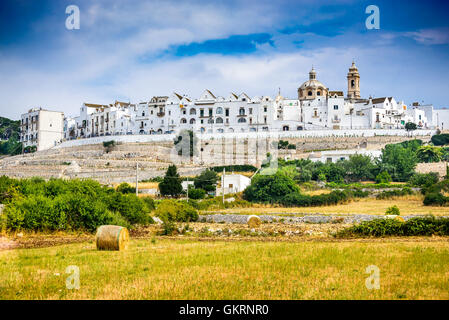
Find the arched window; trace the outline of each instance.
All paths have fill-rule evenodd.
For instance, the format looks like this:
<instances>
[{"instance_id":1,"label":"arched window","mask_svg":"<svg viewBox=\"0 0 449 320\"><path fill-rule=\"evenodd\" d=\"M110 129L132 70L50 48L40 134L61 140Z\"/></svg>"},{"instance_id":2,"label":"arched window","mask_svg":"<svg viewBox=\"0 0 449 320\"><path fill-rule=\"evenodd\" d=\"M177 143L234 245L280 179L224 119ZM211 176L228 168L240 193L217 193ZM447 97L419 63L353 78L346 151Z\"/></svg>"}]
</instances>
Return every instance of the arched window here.
<instances>
[{"instance_id":1,"label":"arched window","mask_svg":"<svg viewBox=\"0 0 449 320\"><path fill-rule=\"evenodd\" d=\"M289 126L283 126L283 131L289 131Z\"/></svg>"},{"instance_id":2,"label":"arched window","mask_svg":"<svg viewBox=\"0 0 449 320\"><path fill-rule=\"evenodd\" d=\"M245 115L245 109L244 108L240 108L239 111L239 115Z\"/></svg>"},{"instance_id":3,"label":"arched window","mask_svg":"<svg viewBox=\"0 0 449 320\"><path fill-rule=\"evenodd\" d=\"M248 131L252 132L256 132L256 128L250 128L250 130Z\"/></svg>"},{"instance_id":4,"label":"arched window","mask_svg":"<svg viewBox=\"0 0 449 320\"><path fill-rule=\"evenodd\" d=\"M193 118L190 119L190 124L195 124L196 122L197 121Z\"/></svg>"},{"instance_id":5,"label":"arched window","mask_svg":"<svg viewBox=\"0 0 449 320\"><path fill-rule=\"evenodd\" d=\"M205 132L205 128L203 127L202 126L200 130L202 134L203 133Z\"/></svg>"},{"instance_id":6,"label":"arched window","mask_svg":"<svg viewBox=\"0 0 449 320\"><path fill-rule=\"evenodd\" d=\"M208 124L213 124L214 122L215 121L211 118L208 119Z\"/></svg>"},{"instance_id":7,"label":"arched window","mask_svg":"<svg viewBox=\"0 0 449 320\"><path fill-rule=\"evenodd\" d=\"M354 88L355 86L355 81L353 80L351 80L351 87Z\"/></svg>"},{"instance_id":8,"label":"arched window","mask_svg":"<svg viewBox=\"0 0 449 320\"><path fill-rule=\"evenodd\" d=\"M216 109L216 114L223 114L223 108L219 107Z\"/></svg>"},{"instance_id":9,"label":"arched window","mask_svg":"<svg viewBox=\"0 0 449 320\"><path fill-rule=\"evenodd\" d=\"M217 125L218 124L222 124L223 123L223 119L220 117L219 116L216 120Z\"/></svg>"},{"instance_id":10,"label":"arched window","mask_svg":"<svg viewBox=\"0 0 449 320\"><path fill-rule=\"evenodd\" d=\"M191 108L189 114L192 115L196 115L196 109L192 108L192 110Z\"/></svg>"},{"instance_id":11,"label":"arched window","mask_svg":"<svg viewBox=\"0 0 449 320\"><path fill-rule=\"evenodd\" d=\"M308 96L312 96L312 91L308 91Z\"/></svg>"},{"instance_id":12,"label":"arched window","mask_svg":"<svg viewBox=\"0 0 449 320\"><path fill-rule=\"evenodd\" d=\"M232 133L234 132L234 129L233 128L229 128L229 132Z\"/></svg>"},{"instance_id":13,"label":"arched window","mask_svg":"<svg viewBox=\"0 0 449 320\"><path fill-rule=\"evenodd\" d=\"M222 133L225 131L221 128L217 130L218 133Z\"/></svg>"},{"instance_id":14,"label":"arched window","mask_svg":"<svg viewBox=\"0 0 449 320\"><path fill-rule=\"evenodd\" d=\"M239 118L238 121L238 123L246 123L246 119L244 118Z\"/></svg>"},{"instance_id":15,"label":"arched window","mask_svg":"<svg viewBox=\"0 0 449 320\"><path fill-rule=\"evenodd\" d=\"M319 96L321 96L321 91L318 91L317 94Z\"/></svg>"},{"instance_id":16,"label":"arched window","mask_svg":"<svg viewBox=\"0 0 449 320\"><path fill-rule=\"evenodd\" d=\"M188 121L184 118L182 118L180 122L182 123L180 124L186 124L187 122Z\"/></svg>"}]
</instances>

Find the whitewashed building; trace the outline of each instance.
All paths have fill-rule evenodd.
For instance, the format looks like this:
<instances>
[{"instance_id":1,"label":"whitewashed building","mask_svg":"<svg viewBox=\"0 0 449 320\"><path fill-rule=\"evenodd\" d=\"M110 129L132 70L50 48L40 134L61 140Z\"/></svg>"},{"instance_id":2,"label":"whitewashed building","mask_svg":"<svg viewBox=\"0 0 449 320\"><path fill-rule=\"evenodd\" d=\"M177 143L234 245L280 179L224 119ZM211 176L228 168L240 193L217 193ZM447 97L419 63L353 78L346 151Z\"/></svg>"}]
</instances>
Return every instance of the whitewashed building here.
<instances>
[{"instance_id":1,"label":"whitewashed building","mask_svg":"<svg viewBox=\"0 0 449 320\"><path fill-rule=\"evenodd\" d=\"M225 174L221 179L222 186L221 187L217 187L217 194L223 194L223 189L225 194L236 193L244 191L251 183L251 179L243 175L239 174ZM224 184L224 189L223 187Z\"/></svg>"},{"instance_id":2,"label":"whitewashed building","mask_svg":"<svg viewBox=\"0 0 449 320\"><path fill-rule=\"evenodd\" d=\"M61 112L51 111L40 108L33 108L21 116L21 141L23 144L24 148L36 146L37 151L45 150L53 147L64 139L64 114Z\"/></svg>"}]
</instances>

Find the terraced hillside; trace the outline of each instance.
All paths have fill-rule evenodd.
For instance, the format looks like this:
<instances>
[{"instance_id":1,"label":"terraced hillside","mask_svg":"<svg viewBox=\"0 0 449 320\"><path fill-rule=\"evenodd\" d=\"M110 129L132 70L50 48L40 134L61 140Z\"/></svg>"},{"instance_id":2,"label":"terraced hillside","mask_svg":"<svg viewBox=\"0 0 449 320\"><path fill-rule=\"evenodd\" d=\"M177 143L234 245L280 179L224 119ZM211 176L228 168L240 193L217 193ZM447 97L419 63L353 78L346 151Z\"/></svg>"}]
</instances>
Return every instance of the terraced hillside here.
<instances>
[{"instance_id":1,"label":"terraced hillside","mask_svg":"<svg viewBox=\"0 0 449 320\"><path fill-rule=\"evenodd\" d=\"M120 143L109 150L101 144L86 145L67 148L56 148L35 153L4 158L0 160L0 174L18 178L38 176L45 178L92 178L106 184L117 183L125 181L130 182L135 181L136 163L139 162L139 181L163 175L168 166L173 162L173 156L176 151L173 147L173 142L146 142L144 143ZM250 151L248 145L254 145L255 141L246 139L242 141L228 141L224 142L220 139L213 139L209 140L200 140L197 145L198 155L191 163L177 163L181 175L196 175L206 167L227 164L250 164L259 166L266 157L266 152L261 152L255 155ZM379 136L375 137L332 137L310 138L295 138L285 139L296 146L296 150L285 150L279 151L278 157L299 158L306 158L311 151L335 149L353 149L359 147L370 149L381 149L385 144L414 139L410 137L392 136ZM425 141L430 140L430 136L418 137Z\"/></svg>"}]
</instances>

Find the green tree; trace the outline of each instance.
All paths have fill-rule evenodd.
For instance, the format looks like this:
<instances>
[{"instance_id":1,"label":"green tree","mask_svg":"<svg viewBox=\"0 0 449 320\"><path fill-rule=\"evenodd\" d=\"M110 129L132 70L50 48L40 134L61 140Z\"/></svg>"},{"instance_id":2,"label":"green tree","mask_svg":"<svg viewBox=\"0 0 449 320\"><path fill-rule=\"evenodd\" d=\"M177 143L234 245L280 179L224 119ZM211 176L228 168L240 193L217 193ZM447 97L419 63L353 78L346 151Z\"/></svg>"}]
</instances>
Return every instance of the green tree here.
<instances>
[{"instance_id":1,"label":"green tree","mask_svg":"<svg viewBox=\"0 0 449 320\"><path fill-rule=\"evenodd\" d=\"M416 154L419 162L428 163L433 163L438 162L440 161L442 156L442 152L441 148L432 146L422 146L417 150Z\"/></svg>"},{"instance_id":2,"label":"green tree","mask_svg":"<svg viewBox=\"0 0 449 320\"><path fill-rule=\"evenodd\" d=\"M411 148L405 148L400 144L390 144L385 146L385 147L382 151L381 159L379 164L380 170L388 172L394 181L407 181L413 174L418 161L416 154Z\"/></svg>"},{"instance_id":3,"label":"green tree","mask_svg":"<svg viewBox=\"0 0 449 320\"><path fill-rule=\"evenodd\" d=\"M350 155L349 160L344 162L344 166L346 170L346 174L348 178L352 181L356 181L369 180L373 179L373 171L376 167L373 162L370 156L358 154Z\"/></svg>"},{"instance_id":4,"label":"green tree","mask_svg":"<svg viewBox=\"0 0 449 320\"><path fill-rule=\"evenodd\" d=\"M177 167L174 165L170 165L168 168L164 178L162 182L160 183L159 184L159 188L161 195L166 196L178 197L182 192L183 190L181 182L181 179L177 171Z\"/></svg>"},{"instance_id":5,"label":"green tree","mask_svg":"<svg viewBox=\"0 0 449 320\"><path fill-rule=\"evenodd\" d=\"M195 188L204 190L207 192L215 191L218 179L218 176L216 172L209 169L207 169L204 171L194 179L194 184Z\"/></svg>"},{"instance_id":6,"label":"green tree","mask_svg":"<svg viewBox=\"0 0 449 320\"><path fill-rule=\"evenodd\" d=\"M407 131L412 131L417 129L417 125L415 123L411 122L407 122L405 125L406 132Z\"/></svg>"},{"instance_id":7,"label":"green tree","mask_svg":"<svg viewBox=\"0 0 449 320\"><path fill-rule=\"evenodd\" d=\"M247 187L244 191L243 195L244 199L249 201L256 202L265 202L276 203L281 201L284 196L293 192L299 192L299 188L292 179L285 175L279 172L275 173L277 174L271 175L256 175L252 180L251 185Z\"/></svg>"}]
</instances>

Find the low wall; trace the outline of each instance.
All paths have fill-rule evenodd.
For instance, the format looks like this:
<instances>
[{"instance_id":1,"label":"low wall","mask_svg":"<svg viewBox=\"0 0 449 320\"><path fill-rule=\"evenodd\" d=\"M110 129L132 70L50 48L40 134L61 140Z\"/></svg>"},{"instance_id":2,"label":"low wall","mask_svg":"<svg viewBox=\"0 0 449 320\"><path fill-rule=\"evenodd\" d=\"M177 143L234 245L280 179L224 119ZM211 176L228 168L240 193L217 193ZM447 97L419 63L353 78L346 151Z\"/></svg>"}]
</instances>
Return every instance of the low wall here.
<instances>
[{"instance_id":1,"label":"low wall","mask_svg":"<svg viewBox=\"0 0 449 320\"><path fill-rule=\"evenodd\" d=\"M272 139L305 138L336 137L364 137L387 136L398 136L411 137L430 136L435 134L435 130L417 130L410 132L394 129L389 130L379 129L361 129L357 130L318 130L296 131L274 132L245 132L233 133L211 134L197 134L197 137L201 140L228 139L245 139L268 138ZM54 149L65 148L88 145L101 144L104 142L113 140L117 142L126 143L170 142L176 138L176 134L162 134L160 135L127 135L107 136L83 139L66 141L54 147Z\"/></svg>"}]
</instances>

